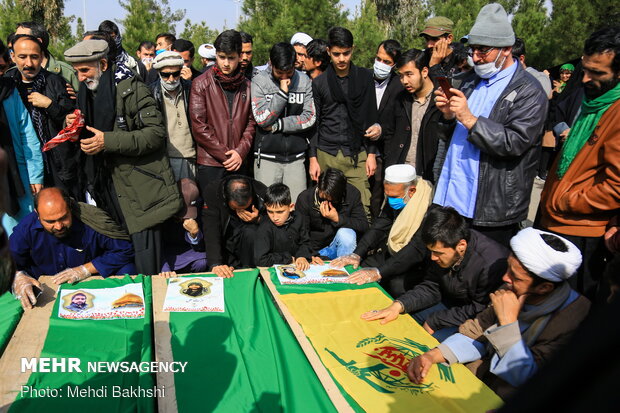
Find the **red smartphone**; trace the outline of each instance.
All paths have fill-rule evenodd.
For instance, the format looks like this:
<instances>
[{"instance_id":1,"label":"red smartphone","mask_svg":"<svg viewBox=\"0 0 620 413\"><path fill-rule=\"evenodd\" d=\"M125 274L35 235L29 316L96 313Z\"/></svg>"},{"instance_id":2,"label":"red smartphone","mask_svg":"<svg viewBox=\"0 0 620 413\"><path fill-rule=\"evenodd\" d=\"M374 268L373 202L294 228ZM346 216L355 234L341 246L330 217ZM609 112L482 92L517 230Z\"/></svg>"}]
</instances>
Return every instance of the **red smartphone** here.
<instances>
[{"instance_id":1,"label":"red smartphone","mask_svg":"<svg viewBox=\"0 0 620 413\"><path fill-rule=\"evenodd\" d=\"M453 95L454 94L450 92L450 88L452 88L452 86L450 82L447 77L443 76L439 76L436 78L443 91L446 96L447 99L450 99Z\"/></svg>"}]
</instances>

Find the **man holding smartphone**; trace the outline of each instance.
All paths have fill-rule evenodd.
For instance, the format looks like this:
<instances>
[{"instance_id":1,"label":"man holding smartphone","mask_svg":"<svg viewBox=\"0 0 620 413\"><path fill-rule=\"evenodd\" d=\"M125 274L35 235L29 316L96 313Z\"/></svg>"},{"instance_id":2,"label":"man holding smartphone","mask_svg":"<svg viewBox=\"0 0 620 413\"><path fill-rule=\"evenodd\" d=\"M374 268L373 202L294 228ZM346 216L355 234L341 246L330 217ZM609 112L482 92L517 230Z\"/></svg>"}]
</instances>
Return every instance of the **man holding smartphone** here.
<instances>
[{"instance_id":1,"label":"man holding smartphone","mask_svg":"<svg viewBox=\"0 0 620 413\"><path fill-rule=\"evenodd\" d=\"M469 51L474 63L474 72L463 78L459 89L453 87L449 91L454 95L449 98L441 88L436 93L436 105L443 114L441 123L452 128L439 129L448 133L439 137L449 142L433 202L443 206L452 206L462 215L470 219L473 228L504 245L508 245L510 239L518 230L519 223L527 217L533 181L536 174L540 147L541 133L545 120L548 102L544 92L535 78L525 71L512 56L512 48L515 42L515 36L507 14L501 5L492 2L482 8L469 34Z\"/></svg>"}]
</instances>

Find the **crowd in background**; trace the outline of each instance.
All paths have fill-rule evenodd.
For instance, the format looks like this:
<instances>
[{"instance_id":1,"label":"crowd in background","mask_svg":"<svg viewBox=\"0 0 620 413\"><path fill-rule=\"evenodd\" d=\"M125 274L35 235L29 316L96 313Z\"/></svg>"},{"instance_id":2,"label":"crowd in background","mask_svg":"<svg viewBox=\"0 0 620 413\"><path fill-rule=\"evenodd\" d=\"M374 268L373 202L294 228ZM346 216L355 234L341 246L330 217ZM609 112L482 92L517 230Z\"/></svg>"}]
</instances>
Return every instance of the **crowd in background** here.
<instances>
[{"instance_id":1,"label":"crowd in background","mask_svg":"<svg viewBox=\"0 0 620 413\"><path fill-rule=\"evenodd\" d=\"M322 40L300 32L270 48L269 62L253 62L251 34L225 29L212 44L195 45L166 32L142 42L134 55L123 48L120 29L107 19L58 59L48 52L49 36L43 27L34 22L20 22L0 52L0 143L7 176L3 222L15 268L11 272L12 291L27 309L35 305L40 275L53 275L56 283L81 281L93 275L194 273L208 271L231 278L235 269L290 263L303 272L311 264L362 267L347 278L352 283L378 282L396 299L390 307L368 311L361 318L386 323L407 312L443 344L410 361L409 379L420 383L433 363L465 363L503 398L511 394L567 343L590 309L614 300L620 272L620 114L620 27L609 27L591 34L578 49L584 57L541 72L527 65L526 45L513 31L508 15L499 4L484 5L467 36L455 40L452 21L442 16L430 17L421 33L427 48L404 50L395 38L378 43L373 69L355 66L355 39L348 29L333 26ZM527 222L535 180L544 185L535 223ZM203 65L201 72L193 67L196 51Z\"/></svg>"}]
</instances>

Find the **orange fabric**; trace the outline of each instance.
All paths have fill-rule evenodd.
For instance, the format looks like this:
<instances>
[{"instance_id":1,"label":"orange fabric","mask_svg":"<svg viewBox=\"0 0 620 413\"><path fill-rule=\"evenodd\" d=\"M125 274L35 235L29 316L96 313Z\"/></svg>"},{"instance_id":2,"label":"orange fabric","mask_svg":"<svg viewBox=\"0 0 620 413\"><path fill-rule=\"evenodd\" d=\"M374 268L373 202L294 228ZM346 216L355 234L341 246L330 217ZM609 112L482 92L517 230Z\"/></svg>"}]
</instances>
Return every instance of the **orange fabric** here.
<instances>
[{"instance_id":1,"label":"orange fabric","mask_svg":"<svg viewBox=\"0 0 620 413\"><path fill-rule=\"evenodd\" d=\"M620 207L620 101L617 101L605 112L590 138L574 159L563 178L559 181L556 172L559 155L552 166L541 196L541 227L563 234L588 237L599 237L603 235L609 221Z\"/></svg>"}]
</instances>

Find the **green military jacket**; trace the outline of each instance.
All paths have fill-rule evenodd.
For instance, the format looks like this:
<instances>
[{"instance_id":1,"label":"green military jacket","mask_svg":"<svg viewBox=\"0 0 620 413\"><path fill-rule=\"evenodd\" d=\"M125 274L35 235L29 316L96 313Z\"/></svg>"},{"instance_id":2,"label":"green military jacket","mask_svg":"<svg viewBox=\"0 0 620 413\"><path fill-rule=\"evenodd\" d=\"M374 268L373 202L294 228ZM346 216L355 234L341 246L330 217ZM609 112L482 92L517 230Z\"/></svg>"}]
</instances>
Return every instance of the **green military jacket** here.
<instances>
[{"instance_id":1,"label":"green military jacket","mask_svg":"<svg viewBox=\"0 0 620 413\"><path fill-rule=\"evenodd\" d=\"M53 73L58 74L64 78L72 87L76 93L79 89L79 81L75 71L71 65L63 61L57 60L50 54L46 67L43 67L47 70Z\"/></svg>"},{"instance_id":2,"label":"green military jacket","mask_svg":"<svg viewBox=\"0 0 620 413\"><path fill-rule=\"evenodd\" d=\"M161 114L147 86L135 77L120 81L116 88L116 120L114 130L110 132L104 132L104 144L107 164L111 169L112 180L129 233L134 234L164 222L178 212L182 207L183 203L166 154L166 132Z\"/></svg>"}]
</instances>

